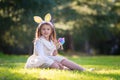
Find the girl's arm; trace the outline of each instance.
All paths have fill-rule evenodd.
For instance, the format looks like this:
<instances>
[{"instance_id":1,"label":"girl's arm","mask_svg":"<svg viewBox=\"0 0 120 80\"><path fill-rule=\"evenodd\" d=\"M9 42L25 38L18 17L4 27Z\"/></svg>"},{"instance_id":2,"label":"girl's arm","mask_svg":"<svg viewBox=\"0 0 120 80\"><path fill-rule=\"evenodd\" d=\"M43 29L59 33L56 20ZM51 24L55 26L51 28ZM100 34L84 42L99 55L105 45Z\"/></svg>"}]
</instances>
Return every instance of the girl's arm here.
<instances>
[{"instance_id":1,"label":"girl's arm","mask_svg":"<svg viewBox=\"0 0 120 80\"><path fill-rule=\"evenodd\" d=\"M53 56L55 56L59 53L57 52L59 51L55 50L54 49Z\"/></svg>"}]
</instances>

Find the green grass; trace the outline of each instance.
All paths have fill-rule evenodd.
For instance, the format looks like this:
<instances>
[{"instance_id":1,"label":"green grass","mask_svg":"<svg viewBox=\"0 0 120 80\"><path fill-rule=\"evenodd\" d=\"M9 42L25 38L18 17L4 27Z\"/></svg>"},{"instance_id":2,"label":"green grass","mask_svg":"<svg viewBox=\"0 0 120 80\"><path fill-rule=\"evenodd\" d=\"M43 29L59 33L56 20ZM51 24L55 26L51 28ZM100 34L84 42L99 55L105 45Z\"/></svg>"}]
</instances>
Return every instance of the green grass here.
<instances>
[{"instance_id":1,"label":"green grass","mask_svg":"<svg viewBox=\"0 0 120 80\"><path fill-rule=\"evenodd\" d=\"M28 57L29 56L22 56L10 55L6 55L0 54L0 80L120 80L120 56L92 56L94 57L86 56L78 56L66 57L69 59L77 63L86 68L95 68L95 71L90 72L70 71L61 70L49 69L24 69L24 65Z\"/></svg>"}]
</instances>

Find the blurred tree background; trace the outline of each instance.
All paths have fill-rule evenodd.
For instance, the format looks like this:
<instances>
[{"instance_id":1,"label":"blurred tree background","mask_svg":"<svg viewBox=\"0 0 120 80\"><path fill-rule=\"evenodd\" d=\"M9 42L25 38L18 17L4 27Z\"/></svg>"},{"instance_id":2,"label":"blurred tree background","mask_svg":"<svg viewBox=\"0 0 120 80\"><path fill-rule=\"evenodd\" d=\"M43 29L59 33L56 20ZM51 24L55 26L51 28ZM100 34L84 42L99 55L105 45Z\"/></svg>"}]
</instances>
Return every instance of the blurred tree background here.
<instances>
[{"instance_id":1,"label":"blurred tree background","mask_svg":"<svg viewBox=\"0 0 120 80\"><path fill-rule=\"evenodd\" d=\"M33 20L33 16L37 15L42 17L43 18L48 12L52 14L53 20L52 20L55 25L57 34L57 37L65 37L66 42L64 46L64 50L67 51L75 51L84 52L88 54L98 54L115 55L119 55L120 53L120 5L120 1L118 0L28 0L30 1L24 0L0 0L0 51L7 54L31 54L32 52L33 46L33 42L35 30L38 24L36 24Z\"/></svg>"}]
</instances>

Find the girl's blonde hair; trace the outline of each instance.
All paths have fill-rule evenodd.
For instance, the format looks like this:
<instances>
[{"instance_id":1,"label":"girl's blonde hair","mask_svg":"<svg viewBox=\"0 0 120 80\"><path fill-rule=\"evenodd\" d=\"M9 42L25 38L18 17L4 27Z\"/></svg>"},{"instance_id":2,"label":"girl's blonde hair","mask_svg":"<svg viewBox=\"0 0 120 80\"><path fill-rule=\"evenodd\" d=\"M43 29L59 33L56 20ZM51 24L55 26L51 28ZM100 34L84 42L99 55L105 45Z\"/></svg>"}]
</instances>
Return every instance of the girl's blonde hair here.
<instances>
[{"instance_id":1,"label":"girl's blonde hair","mask_svg":"<svg viewBox=\"0 0 120 80\"><path fill-rule=\"evenodd\" d=\"M36 29L35 36L35 40L41 37L42 36L41 31L41 27L42 29L43 25L49 25L51 27L52 31L51 36L50 34L49 40L52 40L55 44L57 40L56 39L56 32L54 26L52 26L48 23L43 23L45 24L38 25L38 27Z\"/></svg>"}]
</instances>

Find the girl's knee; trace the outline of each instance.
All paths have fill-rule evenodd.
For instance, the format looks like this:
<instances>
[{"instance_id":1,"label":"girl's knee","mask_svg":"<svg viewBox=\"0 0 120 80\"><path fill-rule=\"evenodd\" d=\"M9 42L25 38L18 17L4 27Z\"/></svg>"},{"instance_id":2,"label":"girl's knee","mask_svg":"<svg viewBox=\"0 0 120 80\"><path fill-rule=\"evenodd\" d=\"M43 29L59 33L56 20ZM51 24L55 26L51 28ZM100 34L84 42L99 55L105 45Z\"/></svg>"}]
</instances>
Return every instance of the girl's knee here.
<instances>
[{"instance_id":1,"label":"girl's knee","mask_svg":"<svg viewBox=\"0 0 120 80\"><path fill-rule=\"evenodd\" d=\"M60 68L58 64L54 62L50 67L50 68L54 68L59 69Z\"/></svg>"},{"instance_id":2,"label":"girl's knee","mask_svg":"<svg viewBox=\"0 0 120 80\"><path fill-rule=\"evenodd\" d=\"M70 61L66 59L64 59L59 63L64 64L65 63L66 65L66 62Z\"/></svg>"}]
</instances>

